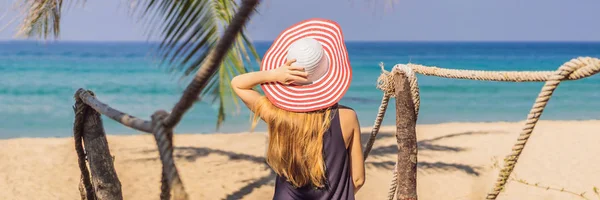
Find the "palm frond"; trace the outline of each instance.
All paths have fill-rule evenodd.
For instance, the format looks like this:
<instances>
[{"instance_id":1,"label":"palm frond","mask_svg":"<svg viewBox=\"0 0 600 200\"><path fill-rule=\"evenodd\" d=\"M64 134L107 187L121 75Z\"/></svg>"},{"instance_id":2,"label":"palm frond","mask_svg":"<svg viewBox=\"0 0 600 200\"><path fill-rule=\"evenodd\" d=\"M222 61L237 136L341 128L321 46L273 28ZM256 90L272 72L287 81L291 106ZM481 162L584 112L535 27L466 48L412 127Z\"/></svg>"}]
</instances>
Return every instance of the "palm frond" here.
<instances>
[{"instance_id":1,"label":"palm frond","mask_svg":"<svg viewBox=\"0 0 600 200\"><path fill-rule=\"evenodd\" d=\"M21 6L24 10L24 18L17 32L17 36L34 37L45 39L51 36L58 37L60 32L60 28L61 12L63 6L63 0L24 0Z\"/></svg>"},{"instance_id":2,"label":"palm frond","mask_svg":"<svg viewBox=\"0 0 600 200\"><path fill-rule=\"evenodd\" d=\"M146 25L149 30L148 34L152 36L156 34L161 37L162 41L158 47L158 55L161 61L161 65L165 65L173 72L182 72L182 78L190 76L201 66L209 52L217 43L226 27L231 21L238 7L235 0L134 0L136 5L136 12L146 21ZM217 130L225 119L226 111L229 106L235 106L239 111L239 102L229 83L233 76L250 71L253 57L258 63L260 58L246 33L242 31L237 37L232 47L227 54L217 73L211 77L208 85L202 93L202 97L207 95L212 97L211 103L218 103Z\"/></svg>"}]
</instances>

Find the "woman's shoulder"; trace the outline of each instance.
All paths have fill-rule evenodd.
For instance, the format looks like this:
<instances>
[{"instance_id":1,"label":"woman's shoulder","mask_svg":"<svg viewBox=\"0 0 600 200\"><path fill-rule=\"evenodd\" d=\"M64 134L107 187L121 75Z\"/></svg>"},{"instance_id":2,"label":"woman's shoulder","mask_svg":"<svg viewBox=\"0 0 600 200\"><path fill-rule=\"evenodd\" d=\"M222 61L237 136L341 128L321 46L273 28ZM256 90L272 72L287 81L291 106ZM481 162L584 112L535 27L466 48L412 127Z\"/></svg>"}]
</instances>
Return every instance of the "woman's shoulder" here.
<instances>
[{"instance_id":1,"label":"woman's shoulder","mask_svg":"<svg viewBox=\"0 0 600 200\"><path fill-rule=\"evenodd\" d=\"M356 112L351 108L346 106L340 105L338 105L339 115L341 128L345 143L347 148L356 131L360 131L360 127L357 116Z\"/></svg>"},{"instance_id":2,"label":"woman's shoulder","mask_svg":"<svg viewBox=\"0 0 600 200\"><path fill-rule=\"evenodd\" d=\"M350 107L344 105L338 104L338 109L341 110L352 110L350 111L354 112L354 109Z\"/></svg>"},{"instance_id":3,"label":"woman's shoulder","mask_svg":"<svg viewBox=\"0 0 600 200\"><path fill-rule=\"evenodd\" d=\"M356 112L350 107L342 105L338 105L338 108L341 122L346 124L351 123L351 124L358 123L358 120Z\"/></svg>"}]
</instances>

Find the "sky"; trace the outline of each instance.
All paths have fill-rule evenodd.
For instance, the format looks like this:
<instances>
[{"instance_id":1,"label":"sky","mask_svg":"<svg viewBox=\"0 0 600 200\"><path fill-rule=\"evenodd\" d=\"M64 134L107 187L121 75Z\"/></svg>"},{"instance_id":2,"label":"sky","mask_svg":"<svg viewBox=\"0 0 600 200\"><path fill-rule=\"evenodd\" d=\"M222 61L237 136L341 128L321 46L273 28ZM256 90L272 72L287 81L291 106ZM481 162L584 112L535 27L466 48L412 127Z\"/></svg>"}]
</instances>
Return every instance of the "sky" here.
<instances>
[{"instance_id":1,"label":"sky","mask_svg":"<svg viewBox=\"0 0 600 200\"><path fill-rule=\"evenodd\" d=\"M301 20L315 17L331 19L338 22L342 27L346 40L351 41L600 41L600 0L595 0L263 0L247 27L250 37L256 41L271 41L285 28ZM60 40L69 41L138 41L157 40L145 34L145 27L136 19L128 14L128 0L87 0L85 6L75 6L63 11L62 31ZM13 38L18 23L18 11L10 9L16 0L0 0L0 30L0 40L9 40ZM7 23L16 18L13 24Z\"/></svg>"}]
</instances>

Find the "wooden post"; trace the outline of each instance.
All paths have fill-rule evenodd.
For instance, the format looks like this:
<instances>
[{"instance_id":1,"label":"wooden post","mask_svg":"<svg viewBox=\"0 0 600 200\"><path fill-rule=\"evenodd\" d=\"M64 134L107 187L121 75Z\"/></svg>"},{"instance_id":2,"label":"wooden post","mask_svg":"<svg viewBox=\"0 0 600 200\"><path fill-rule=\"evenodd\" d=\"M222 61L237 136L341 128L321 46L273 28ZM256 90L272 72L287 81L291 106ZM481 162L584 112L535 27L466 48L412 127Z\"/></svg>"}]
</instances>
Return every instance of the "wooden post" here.
<instances>
[{"instance_id":1,"label":"wooden post","mask_svg":"<svg viewBox=\"0 0 600 200\"><path fill-rule=\"evenodd\" d=\"M110 153L100 114L90 107L79 101L76 106L84 106L85 108L82 134L87 160L90 167L91 177L91 182L98 200L122 200L121 184L114 168L113 159Z\"/></svg>"},{"instance_id":2,"label":"wooden post","mask_svg":"<svg viewBox=\"0 0 600 200\"><path fill-rule=\"evenodd\" d=\"M410 86L407 77L404 73L394 73L395 86L396 108L396 121L397 129L396 133L398 149L398 158L397 171L398 175L397 184L397 190L396 195L398 200L417 200L417 155L416 124L416 119L415 106L410 91Z\"/></svg>"}]
</instances>

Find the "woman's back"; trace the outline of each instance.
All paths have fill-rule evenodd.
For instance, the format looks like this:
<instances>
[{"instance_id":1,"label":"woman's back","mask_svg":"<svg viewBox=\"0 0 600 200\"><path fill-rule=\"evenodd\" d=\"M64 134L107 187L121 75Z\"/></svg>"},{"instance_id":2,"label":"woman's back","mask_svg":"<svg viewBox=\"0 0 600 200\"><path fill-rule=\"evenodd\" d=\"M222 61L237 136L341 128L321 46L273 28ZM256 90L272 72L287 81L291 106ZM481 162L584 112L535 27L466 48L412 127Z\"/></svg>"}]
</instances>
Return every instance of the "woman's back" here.
<instances>
[{"instance_id":1,"label":"woman's back","mask_svg":"<svg viewBox=\"0 0 600 200\"><path fill-rule=\"evenodd\" d=\"M274 199L332 199L336 200L353 199L355 194L365 182L364 163L360 139L360 128L356 114L350 109L338 107L338 103L350 86L352 71L341 28L335 21L314 18L299 22L282 31L263 56L260 71L246 73L232 78L231 85L235 92L255 115L253 127L257 124L259 118L266 122L269 135L266 160L270 167L278 174ZM254 90L257 85L261 86L265 96Z\"/></svg>"},{"instance_id":2,"label":"woman's back","mask_svg":"<svg viewBox=\"0 0 600 200\"><path fill-rule=\"evenodd\" d=\"M354 200L354 186L351 175L349 154L345 140L340 121L340 112L337 107L332 110L331 122L330 126L323 136L323 157L325 165L325 174L326 180L324 188L315 188L309 185L298 188L289 183L285 177L277 176L275 187L274 200L297 200L301 199L322 200Z\"/></svg>"}]
</instances>

